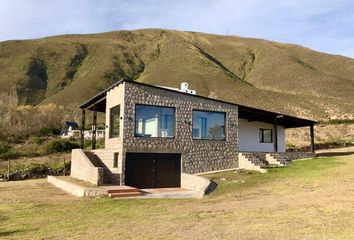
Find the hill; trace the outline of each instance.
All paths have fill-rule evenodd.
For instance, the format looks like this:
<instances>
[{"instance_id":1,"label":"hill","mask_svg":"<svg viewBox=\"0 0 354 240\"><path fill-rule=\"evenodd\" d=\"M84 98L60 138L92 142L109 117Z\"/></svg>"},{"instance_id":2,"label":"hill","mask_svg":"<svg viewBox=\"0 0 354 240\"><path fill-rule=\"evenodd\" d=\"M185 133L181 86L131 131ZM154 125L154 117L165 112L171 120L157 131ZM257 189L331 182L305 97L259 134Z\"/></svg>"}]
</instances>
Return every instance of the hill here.
<instances>
[{"instance_id":1,"label":"hill","mask_svg":"<svg viewBox=\"0 0 354 240\"><path fill-rule=\"evenodd\" d=\"M54 103L74 108L80 103L119 79L124 78L146 83L177 87L184 81L188 82L191 89L197 89L197 94L252 106L315 119L332 118L354 118L354 59L317 52L300 46L257 39L244 38L235 36L222 36L209 34L156 29L122 31L83 35L64 35L32 40L0 42L0 91L15 91L23 101L29 104L39 104Z\"/></svg>"}]
</instances>

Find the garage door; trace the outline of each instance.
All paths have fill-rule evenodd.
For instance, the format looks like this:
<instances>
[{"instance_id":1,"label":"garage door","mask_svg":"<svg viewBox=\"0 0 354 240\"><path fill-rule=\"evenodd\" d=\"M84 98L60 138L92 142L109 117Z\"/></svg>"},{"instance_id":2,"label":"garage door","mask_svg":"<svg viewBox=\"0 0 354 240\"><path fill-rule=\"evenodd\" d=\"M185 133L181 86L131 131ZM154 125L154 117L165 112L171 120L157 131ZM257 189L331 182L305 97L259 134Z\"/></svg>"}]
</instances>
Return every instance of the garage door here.
<instances>
[{"instance_id":1,"label":"garage door","mask_svg":"<svg viewBox=\"0 0 354 240\"><path fill-rule=\"evenodd\" d=\"M139 188L157 188L176 187L180 187L180 183L181 169L180 165L181 163L181 154L159 153L127 153L126 156L125 181L126 185Z\"/></svg>"}]
</instances>

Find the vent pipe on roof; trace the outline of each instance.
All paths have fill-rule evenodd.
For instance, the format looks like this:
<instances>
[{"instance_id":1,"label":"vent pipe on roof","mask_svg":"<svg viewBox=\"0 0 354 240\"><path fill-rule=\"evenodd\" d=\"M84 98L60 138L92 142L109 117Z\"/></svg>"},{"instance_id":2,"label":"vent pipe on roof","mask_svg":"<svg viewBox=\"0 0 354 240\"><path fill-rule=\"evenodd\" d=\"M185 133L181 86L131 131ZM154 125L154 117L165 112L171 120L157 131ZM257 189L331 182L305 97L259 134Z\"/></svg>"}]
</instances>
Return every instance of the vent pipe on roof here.
<instances>
[{"instance_id":1,"label":"vent pipe on roof","mask_svg":"<svg viewBox=\"0 0 354 240\"><path fill-rule=\"evenodd\" d=\"M161 86L157 86L160 87L172 90L181 92L191 94L196 95L196 90L191 90L187 87L190 85L186 82L182 82L180 88L181 89L171 87Z\"/></svg>"},{"instance_id":2,"label":"vent pipe on roof","mask_svg":"<svg viewBox=\"0 0 354 240\"><path fill-rule=\"evenodd\" d=\"M181 92L187 93L191 94L196 95L196 90L191 90L188 88L189 86L187 82L182 82L179 90Z\"/></svg>"}]
</instances>

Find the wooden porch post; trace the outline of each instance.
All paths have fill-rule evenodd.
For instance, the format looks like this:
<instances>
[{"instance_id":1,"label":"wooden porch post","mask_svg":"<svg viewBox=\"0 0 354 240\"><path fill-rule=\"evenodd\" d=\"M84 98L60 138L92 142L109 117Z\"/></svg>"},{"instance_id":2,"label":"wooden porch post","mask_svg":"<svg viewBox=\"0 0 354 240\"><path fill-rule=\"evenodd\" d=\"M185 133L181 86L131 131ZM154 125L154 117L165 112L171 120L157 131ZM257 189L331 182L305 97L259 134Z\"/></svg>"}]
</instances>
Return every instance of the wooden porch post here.
<instances>
[{"instance_id":1,"label":"wooden porch post","mask_svg":"<svg viewBox=\"0 0 354 240\"><path fill-rule=\"evenodd\" d=\"M96 137L97 121L97 116L96 105L93 105L93 121L92 136L92 148L93 150L96 149Z\"/></svg>"},{"instance_id":2,"label":"wooden porch post","mask_svg":"<svg viewBox=\"0 0 354 240\"><path fill-rule=\"evenodd\" d=\"M278 142L277 127L277 118L275 118L274 121L273 125L273 129L274 135L273 133L274 139L273 137L274 143L274 152L278 152Z\"/></svg>"},{"instance_id":3,"label":"wooden porch post","mask_svg":"<svg viewBox=\"0 0 354 240\"><path fill-rule=\"evenodd\" d=\"M311 150L314 154L315 150L314 135L314 127L312 124L310 127L310 131L311 145Z\"/></svg>"},{"instance_id":4,"label":"wooden porch post","mask_svg":"<svg viewBox=\"0 0 354 240\"><path fill-rule=\"evenodd\" d=\"M85 109L82 109L82 114L81 129L81 149L84 149L84 138L85 122Z\"/></svg>"}]
</instances>

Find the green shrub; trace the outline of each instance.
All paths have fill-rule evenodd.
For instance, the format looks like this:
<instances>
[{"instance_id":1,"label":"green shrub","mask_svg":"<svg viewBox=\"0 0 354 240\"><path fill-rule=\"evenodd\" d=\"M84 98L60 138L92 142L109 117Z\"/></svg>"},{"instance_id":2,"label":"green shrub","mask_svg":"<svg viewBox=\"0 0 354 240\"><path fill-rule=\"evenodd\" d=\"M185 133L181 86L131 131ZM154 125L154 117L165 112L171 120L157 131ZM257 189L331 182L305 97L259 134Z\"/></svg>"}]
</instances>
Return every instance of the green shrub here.
<instances>
[{"instance_id":1,"label":"green shrub","mask_svg":"<svg viewBox=\"0 0 354 240\"><path fill-rule=\"evenodd\" d=\"M1 154L0 155L0 159L6 159L4 160L11 159L16 159L20 157L21 156L20 153L11 151L8 151L8 152Z\"/></svg>"},{"instance_id":2,"label":"green shrub","mask_svg":"<svg viewBox=\"0 0 354 240\"><path fill-rule=\"evenodd\" d=\"M23 180L28 179L43 178L49 175L60 176L58 175L63 175L64 171L64 164L62 163L51 164L47 164L29 163L31 164L19 165L11 168L10 173L10 180ZM70 165L71 165L70 161L65 163L65 165L66 175L70 175ZM0 173L0 175L3 174L7 174L5 173Z\"/></svg>"},{"instance_id":3,"label":"green shrub","mask_svg":"<svg viewBox=\"0 0 354 240\"><path fill-rule=\"evenodd\" d=\"M11 150L11 146L4 142L0 142L0 154L4 154L10 151Z\"/></svg>"},{"instance_id":4,"label":"green shrub","mask_svg":"<svg viewBox=\"0 0 354 240\"><path fill-rule=\"evenodd\" d=\"M295 149L298 147L296 145L291 143L287 143L286 146L287 149Z\"/></svg>"},{"instance_id":5,"label":"green shrub","mask_svg":"<svg viewBox=\"0 0 354 240\"><path fill-rule=\"evenodd\" d=\"M28 143L33 144L41 145L44 141L44 139L40 137L36 136L32 136L28 139Z\"/></svg>"},{"instance_id":6,"label":"green shrub","mask_svg":"<svg viewBox=\"0 0 354 240\"><path fill-rule=\"evenodd\" d=\"M61 129L53 127L48 127L44 126L46 127L42 127L37 131L36 135L39 136L50 136L59 135L61 131Z\"/></svg>"},{"instance_id":7,"label":"green shrub","mask_svg":"<svg viewBox=\"0 0 354 240\"><path fill-rule=\"evenodd\" d=\"M345 140L344 140L337 136L338 137L331 137L324 143L334 145L339 145L345 142Z\"/></svg>"},{"instance_id":8,"label":"green shrub","mask_svg":"<svg viewBox=\"0 0 354 240\"><path fill-rule=\"evenodd\" d=\"M105 145L105 143L104 139L97 139L96 142L96 149L104 149ZM87 139L86 141L85 139L84 145L85 149L91 149L92 147L92 141L91 139Z\"/></svg>"},{"instance_id":9,"label":"green shrub","mask_svg":"<svg viewBox=\"0 0 354 240\"><path fill-rule=\"evenodd\" d=\"M44 149L44 151L47 155L48 154L59 152L66 152L76 148L78 148L80 147L78 143L70 141L71 140L61 139L57 138L59 139L54 139L45 144Z\"/></svg>"},{"instance_id":10,"label":"green shrub","mask_svg":"<svg viewBox=\"0 0 354 240\"><path fill-rule=\"evenodd\" d=\"M341 124L352 124L354 123L354 119L328 119L330 120L326 120L320 121L320 124L328 124L332 125Z\"/></svg>"}]
</instances>

